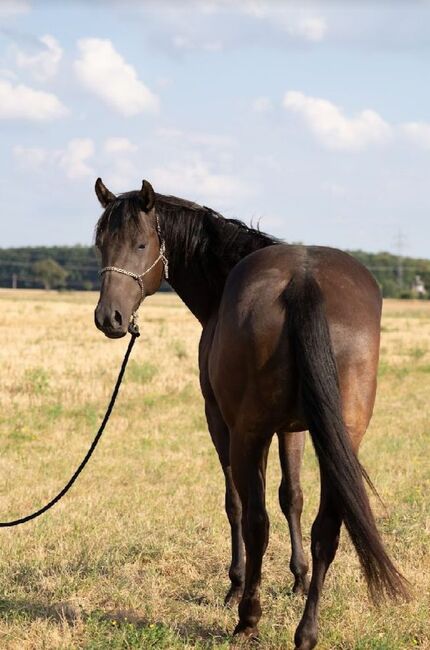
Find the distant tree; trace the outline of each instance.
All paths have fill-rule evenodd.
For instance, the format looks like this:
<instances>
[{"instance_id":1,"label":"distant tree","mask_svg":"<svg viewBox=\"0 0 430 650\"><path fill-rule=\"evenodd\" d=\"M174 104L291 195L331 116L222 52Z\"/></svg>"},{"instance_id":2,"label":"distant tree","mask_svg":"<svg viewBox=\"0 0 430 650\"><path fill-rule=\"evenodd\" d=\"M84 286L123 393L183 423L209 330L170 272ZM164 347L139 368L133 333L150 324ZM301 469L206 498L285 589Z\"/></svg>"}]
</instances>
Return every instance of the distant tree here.
<instances>
[{"instance_id":1,"label":"distant tree","mask_svg":"<svg viewBox=\"0 0 430 650\"><path fill-rule=\"evenodd\" d=\"M52 287L58 286L73 290L98 290L100 284L99 271L101 263L94 246L74 246L27 247L17 248L0 248L0 287L11 287L15 275L17 283L20 288L31 288L45 283L43 276L34 271L34 265L49 259L56 262L67 274L67 281L65 287L64 276L58 283L50 281L50 274L48 274L48 285ZM384 297L399 298L402 291L409 291L415 284L416 275L419 276L427 292L422 298L430 299L430 259L401 258L402 270L402 283L399 282L399 257L386 252L370 253L359 250L348 251L366 266L373 274L382 290ZM163 281L161 290L167 291L171 290L167 283Z\"/></svg>"},{"instance_id":2,"label":"distant tree","mask_svg":"<svg viewBox=\"0 0 430 650\"><path fill-rule=\"evenodd\" d=\"M380 284L382 290L382 294L384 298L398 298L400 294L400 289L397 281L391 278L383 279Z\"/></svg>"},{"instance_id":3,"label":"distant tree","mask_svg":"<svg viewBox=\"0 0 430 650\"><path fill-rule=\"evenodd\" d=\"M68 274L66 270L57 262L51 258L46 258L35 262L32 266L32 272L37 280L43 283L45 289L49 290L52 288L57 288L64 287L66 278Z\"/></svg>"}]
</instances>

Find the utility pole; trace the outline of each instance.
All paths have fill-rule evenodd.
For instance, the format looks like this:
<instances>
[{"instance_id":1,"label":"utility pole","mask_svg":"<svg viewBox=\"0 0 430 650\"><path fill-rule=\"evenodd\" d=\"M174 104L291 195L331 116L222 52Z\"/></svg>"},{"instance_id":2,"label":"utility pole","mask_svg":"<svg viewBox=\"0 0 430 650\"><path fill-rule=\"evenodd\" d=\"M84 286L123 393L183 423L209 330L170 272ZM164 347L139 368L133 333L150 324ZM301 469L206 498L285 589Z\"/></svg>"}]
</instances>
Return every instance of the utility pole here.
<instances>
[{"instance_id":1,"label":"utility pole","mask_svg":"<svg viewBox=\"0 0 430 650\"><path fill-rule=\"evenodd\" d=\"M404 277L403 270L403 254L405 249L406 239L402 231L399 229L398 233L395 240L395 247L397 254L397 281L401 290L403 287L403 281Z\"/></svg>"}]
</instances>

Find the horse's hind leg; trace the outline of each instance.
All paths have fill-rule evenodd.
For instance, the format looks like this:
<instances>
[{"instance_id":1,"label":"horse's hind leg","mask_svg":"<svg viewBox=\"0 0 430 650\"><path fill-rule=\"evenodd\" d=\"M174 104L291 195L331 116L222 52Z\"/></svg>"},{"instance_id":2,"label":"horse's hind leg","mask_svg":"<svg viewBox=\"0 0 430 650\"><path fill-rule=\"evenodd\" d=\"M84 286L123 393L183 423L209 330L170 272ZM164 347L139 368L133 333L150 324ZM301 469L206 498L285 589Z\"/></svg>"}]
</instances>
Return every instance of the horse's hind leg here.
<instances>
[{"instance_id":1,"label":"horse's hind leg","mask_svg":"<svg viewBox=\"0 0 430 650\"><path fill-rule=\"evenodd\" d=\"M205 406L206 415L209 431L219 457L225 477L225 507L231 530L231 548L232 554L229 574L231 585L225 597L225 605L232 606L239 602L242 596L245 578L245 563L241 521L242 515L242 509L240 499L233 480L230 462L230 437L228 428L223 419L215 400L206 399Z\"/></svg>"},{"instance_id":2,"label":"horse's hind leg","mask_svg":"<svg viewBox=\"0 0 430 650\"><path fill-rule=\"evenodd\" d=\"M321 480L321 498L319 511L312 527L312 539L311 543L313 564L312 577L304 613L295 634L295 640L296 650L310 650L316 646L318 634L318 617L319 603L326 573L335 556L338 546L342 516L336 501L336 497L322 475Z\"/></svg>"},{"instance_id":3,"label":"horse's hind leg","mask_svg":"<svg viewBox=\"0 0 430 650\"><path fill-rule=\"evenodd\" d=\"M305 432L278 432L279 444L279 454L282 471L282 479L279 488L279 500L281 508L288 522L291 541L291 554L290 567L295 579L293 589L294 593L306 594L308 590L308 563L304 552L301 527L301 517L303 505L303 495L300 483L300 474L305 442Z\"/></svg>"},{"instance_id":4,"label":"horse's hind leg","mask_svg":"<svg viewBox=\"0 0 430 650\"><path fill-rule=\"evenodd\" d=\"M343 518L338 499L321 469L321 495L319 511L312 528L311 540L312 556L312 576L307 601L303 615L295 634L296 650L310 650L316 646L318 631L318 612L320 599L326 573L335 556L338 546L341 526ZM371 365L364 371L360 365L361 375L351 366L348 381L344 381L342 396L343 404L344 421L348 423L348 432L354 453L358 455L358 449L370 419L374 402L376 385L375 381L376 367ZM361 396L361 402L357 401L357 396Z\"/></svg>"},{"instance_id":5,"label":"horse's hind leg","mask_svg":"<svg viewBox=\"0 0 430 650\"><path fill-rule=\"evenodd\" d=\"M246 562L245 585L242 599L239 605L239 620L234 633L248 637L254 637L258 635L257 625L261 615L260 597L259 592L261 577L262 560L268 543L269 523L265 505L265 480L268 450L271 442L266 437L263 441L250 434L247 438L232 432L231 447L231 459L233 478L242 502L242 526L246 552Z\"/></svg>"}]
</instances>

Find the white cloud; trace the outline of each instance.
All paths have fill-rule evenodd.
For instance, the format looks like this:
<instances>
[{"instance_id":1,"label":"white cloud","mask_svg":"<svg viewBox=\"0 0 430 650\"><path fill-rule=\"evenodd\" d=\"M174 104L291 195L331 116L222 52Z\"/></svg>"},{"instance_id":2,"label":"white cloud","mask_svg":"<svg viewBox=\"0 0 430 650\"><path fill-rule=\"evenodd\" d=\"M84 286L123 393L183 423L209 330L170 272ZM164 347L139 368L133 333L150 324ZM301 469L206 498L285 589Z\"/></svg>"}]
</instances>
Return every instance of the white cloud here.
<instances>
[{"instance_id":1,"label":"white cloud","mask_svg":"<svg viewBox=\"0 0 430 650\"><path fill-rule=\"evenodd\" d=\"M300 2L288 0L266 0L262 1L248 0L163 0L156 2L150 0L146 5L146 18L151 20L154 28L152 34L159 47L167 48L170 52L218 51L228 49L236 49L242 45L290 48L292 44L299 43L317 44L325 39L329 30L326 15L331 13L319 3Z\"/></svg>"},{"instance_id":2,"label":"white cloud","mask_svg":"<svg viewBox=\"0 0 430 650\"><path fill-rule=\"evenodd\" d=\"M235 3L235 7L238 11L255 19L268 22L273 27L280 29L293 38L300 38L312 42L318 42L323 40L327 31L327 24L325 18L319 15L312 13L310 9L300 7L298 3L294 6L285 2L273 2L273 0L241 0ZM219 3L228 8L232 8L229 3Z\"/></svg>"},{"instance_id":3,"label":"white cloud","mask_svg":"<svg viewBox=\"0 0 430 650\"><path fill-rule=\"evenodd\" d=\"M162 153L166 149L166 165L156 165L151 174L148 171L148 178L154 181L157 191L175 194L205 203L215 200L225 205L226 201L251 195L254 191L254 187L250 187L247 183L236 175L235 171L231 173L233 167L232 152L237 142L230 136L199 131L189 131L176 128L160 127L154 132L160 140L159 147Z\"/></svg>"},{"instance_id":4,"label":"white cloud","mask_svg":"<svg viewBox=\"0 0 430 650\"><path fill-rule=\"evenodd\" d=\"M0 18L23 14L30 12L30 3L25 0L0 0Z\"/></svg>"},{"instance_id":5,"label":"white cloud","mask_svg":"<svg viewBox=\"0 0 430 650\"><path fill-rule=\"evenodd\" d=\"M156 191L188 197L193 200L211 201L215 199L221 202L250 194L251 190L244 181L230 175L213 173L205 162L199 156L195 156L192 160L185 162L175 162L154 168L151 173L150 177Z\"/></svg>"},{"instance_id":6,"label":"white cloud","mask_svg":"<svg viewBox=\"0 0 430 650\"><path fill-rule=\"evenodd\" d=\"M420 122L412 122L401 125L401 129L406 136L414 143L425 149L430 149L430 123Z\"/></svg>"},{"instance_id":7,"label":"white cloud","mask_svg":"<svg viewBox=\"0 0 430 650\"><path fill-rule=\"evenodd\" d=\"M94 178L99 174L110 179L109 182L120 191L127 191L140 175L142 170L127 156L137 149L127 138L112 137L105 140L97 158L94 142L89 138L78 138L70 140L63 148L51 149L40 147L27 147L18 145L12 148L13 155L21 168L37 173L45 173L54 174L59 167L70 181L76 181ZM94 169L97 165L98 174ZM113 154L108 157L104 154Z\"/></svg>"},{"instance_id":8,"label":"white cloud","mask_svg":"<svg viewBox=\"0 0 430 650\"><path fill-rule=\"evenodd\" d=\"M295 29L297 34L302 36L307 40L315 42L322 41L327 31L327 25L324 18L317 16L304 16L299 20Z\"/></svg>"},{"instance_id":9,"label":"white cloud","mask_svg":"<svg viewBox=\"0 0 430 650\"><path fill-rule=\"evenodd\" d=\"M345 117L341 109L332 103L324 99L307 96L300 92L290 91L285 94L283 104L286 109L301 115L310 129L322 144L328 148L340 150L361 150L370 145L385 142L392 135L392 128L374 111L369 109L361 111L358 115L351 118Z\"/></svg>"},{"instance_id":10,"label":"white cloud","mask_svg":"<svg viewBox=\"0 0 430 650\"><path fill-rule=\"evenodd\" d=\"M60 154L59 161L61 166L65 171L67 177L73 180L95 175L94 171L87 163L88 159L92 157L94 153L94 144L92 140L88 138L78 138L70 141L64 151Z\"/></svg>"},{"instance_id":11,"label":"white cloud","mask_svg":"<svg viewBox=\"0 0 430 650\"><path fill-rule=\"evenodd\" d=\"M126 62L123 58L115 49L111 41L106 39L88 38L78 40L79 57L75 62L74 67L77 77L84 86L99 97L115 110L127 117L132 116L144 111L156 111L158 107L158 97L144 84L138 78L135 68Z\"/></svg>"},{"instance_id":12,"label":"white cloud","mask_svg":"<svg viewBox=\"0 0 430 650\"><path fill-rule=\"evenodd\" d=\"M36 90L21 84L15 85L4 79L0 81L0 119L46 121L64 116L67 112L66 108L54 94L42 91Z\"/></svg>"},{"instance_id":13,"label":"white cloud","mask_svg":"<svg viewBox=\"0 0 430 650\"><path fill-rule=\"evenodd\" d=\"M58 167L64 170L67 177L71 180L77 180L91 176L95 176L95 172L88 164L88 159L93 156L95 150L93 140L86 138L77 138L69 141L64 149L49 149L41 147L26 147L18 145L13 147L12 151L15 158L23 168L28 169L34 172L40 172L47 168Z\"/></svg>"},{"instance_id":14,"label":"white cloud","mask_svg":"<svg viewBox=\"0 0 430 650\"><path fill-rule=\"evenodd\" d=\"M39 81L45 81L55 76L63 54L63 51L58 42L52 35L44 35L38 39L38 44L37 51L30 53L21 49L16 44L11 48L18 68L29 70L35 79Z\"/></svg>"},{"instance_id":15,"label":"white cloud","mask_svg":"<svg viewBox=\"0 0 430 650\"><path fill-rule=\"evenodd\" d=\"M137 151L138 147L131 142L128 138L122 137L110 137L105 140L104 145L104 151L107 153L129 153Z\"/></svg>"}]
</instances>

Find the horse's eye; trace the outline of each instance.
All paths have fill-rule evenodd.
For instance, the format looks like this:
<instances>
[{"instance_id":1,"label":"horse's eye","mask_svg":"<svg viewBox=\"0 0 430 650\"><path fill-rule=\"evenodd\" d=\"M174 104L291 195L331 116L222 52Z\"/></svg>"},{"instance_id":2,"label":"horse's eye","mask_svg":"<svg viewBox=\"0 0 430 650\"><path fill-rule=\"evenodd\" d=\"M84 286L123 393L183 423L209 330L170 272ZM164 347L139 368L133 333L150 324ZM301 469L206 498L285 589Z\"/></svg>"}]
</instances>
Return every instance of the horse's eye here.
<instances>
[{"instance_id":1,"label":"horse's eye","mask_svg":"<svg viewBox=\"0 0 430 650\"><path fill-rule=\"evenodd\" d=\"M141 243L143 244L138 245L138 249L141 250L145 249L145 244Z\"/></svg>"}]
</instances>

